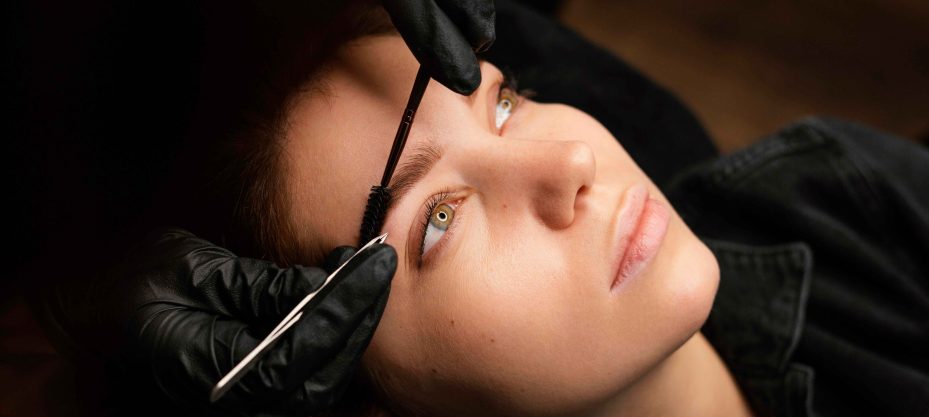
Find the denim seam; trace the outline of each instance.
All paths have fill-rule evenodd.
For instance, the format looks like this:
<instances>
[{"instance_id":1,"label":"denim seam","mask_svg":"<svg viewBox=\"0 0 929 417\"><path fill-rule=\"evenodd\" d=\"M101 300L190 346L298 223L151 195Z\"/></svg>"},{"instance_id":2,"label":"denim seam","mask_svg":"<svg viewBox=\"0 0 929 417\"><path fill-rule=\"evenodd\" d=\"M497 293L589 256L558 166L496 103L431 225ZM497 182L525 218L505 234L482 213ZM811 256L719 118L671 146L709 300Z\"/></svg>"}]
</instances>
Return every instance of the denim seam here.
<instances>
[{"instance_id":1,"label":"denim seam","mask_svg":"<svg viewBox=\"0 0 929 417\"><path fill-rule=\"evenodd\" d=\"M790 416L805 416L814 415L813 410L813 398L815 394L813 381L815 377L815 370L807 365L797 364L792 364L786 373L785 381L787 388L785 401L789 404L787 409ZM800 414L794 414L795 411Z\"/></svg>"},{"instance_id":2,"label":"denim seam","mask_svg":"<svg viewBox=\"0 0 929 417\"><path fill-rule=\"evenodd\" d=\"M800 277L799 288L796 288L793 315L794 321L788 342L779 353L778 360L775 365L778 372L782 372L789 363L799 343L806 319L806 305L808 301L811 282L812 264L812 252L807 244L800 242L792 242L774 246L755 247L710 239L705 239L706 243L713 248L714 252L743 266L754 265L761 265L771 268L776 268L780 273L793 276L799 273Z\"/></svg>"},{"instance_id":3,"label":"denim seam","mask_svg":"<svg viewBox=\"0 0 929 417\"><path fill-rule=\"evenodd\" d=\"M753 146L728 156L716 164L710 175L712 183L719 185L725 185L732 182L734 177L738 177L747 170L755 171L759 166L772 162L776 159L825 145L829 142L809 126L802 124L796 124L785 129L782 136L769 137Z\"/></svg>"},{"instance_id":4,"label":"denim seam","mask_svg":"<svg viewBox=\"0 0 929 417\"><path fill-rule=\"evenodd\" d=\"M800 278L799 288L792 288L795 299L793 314L794 324L790 334L788 342L778 356L776 367L781 372L789 362L800 341L800 337L806 320L806 305L809 297L813 259L812 252L807 244L800 242L792 242L774 246L755 247L708 239L706 243L713 248L714 252L742 266L755 265L761 265L778 269L783 274L792 276L799 274Z\"/></svg>"},{"instance_id":5,"label":"denim seam","mask_svg":"<svg viewBox=\"0 0 929 417\"><path fill-rule=\"evenodd\" d=\"M777 368L783 370L789 362L799 343L806 320L806 305L808 301L811 283L811 277L813 261L811 249L805 244L799 243L791 246L790 251L780 255L788 258L784 261L791 267L800 269L801 277L799 291L796 295L797 299L794 309L795 322L789 345L785 348L785 353Z\"/></svg>"}]
</instances>

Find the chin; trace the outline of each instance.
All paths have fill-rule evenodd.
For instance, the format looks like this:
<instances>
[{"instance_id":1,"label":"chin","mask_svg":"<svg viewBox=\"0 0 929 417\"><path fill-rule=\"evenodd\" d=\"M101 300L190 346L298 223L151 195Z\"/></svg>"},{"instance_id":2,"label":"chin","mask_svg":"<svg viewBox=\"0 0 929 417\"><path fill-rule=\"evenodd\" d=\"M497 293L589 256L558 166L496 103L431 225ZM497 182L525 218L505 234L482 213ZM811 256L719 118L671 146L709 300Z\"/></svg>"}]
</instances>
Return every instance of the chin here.
<instances>
[{"instance_id":1,"label":"chin","mask_svg":"<svg viewBox=\"0 0 929 417\"><path fill-rule=\"evenodd\" d=\"M699 240L676 215L669 228L664 246L654 260L652 275L644 282L648 289L651 318L654 323L661 323L660 342L655 343L668 355L682 345L702 327L709 315L718 289L720 272L715 256L703 242Z\"/></svg>"},{"instance_id":2,"label":"chin","mask_svg":"<svg viewBox=\"0 0 929 417\"><path fill-rule=\"evenodd\" d=\"M691 235L692 239L688 239L687 244L682 247L686 256L677 257L674 267L675 283L669 287L670 302L674 303L677 307L676 317L678 322L681 336L681 344L687 340L702 327L709 315L718 289L720 272L716 257L703 242Z\"/></svg>"}]
</instances>

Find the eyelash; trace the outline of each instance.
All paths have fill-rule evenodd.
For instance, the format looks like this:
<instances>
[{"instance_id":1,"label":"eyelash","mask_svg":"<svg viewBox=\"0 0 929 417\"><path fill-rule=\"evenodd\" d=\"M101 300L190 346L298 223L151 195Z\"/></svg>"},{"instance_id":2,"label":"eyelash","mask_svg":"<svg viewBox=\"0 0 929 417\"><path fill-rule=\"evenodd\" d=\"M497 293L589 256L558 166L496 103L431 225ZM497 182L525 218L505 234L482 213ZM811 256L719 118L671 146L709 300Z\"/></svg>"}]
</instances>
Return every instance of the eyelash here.
<instances>
[{"instance_id":1,"label":"eyelash","mask_svg":"<svg viewBox=\"0 0 929 417\"><path fill-rule=\"evenodd\" d=\"M518 81L513 71L509 68L505 68L501 70L503 75L503 79L500 88L502 89L506 88L512 90L518 97L522 96L521 92L518 87L517 83Z\"/></svg>"},{"instance_id":2,"label":"eyelash","mask_svg":"<svg viewBox=\"0 0 929 417\"><path fill-rule=\"evenodd\" d=\"M503 76L501 81L497 87L497 103L494 108L494 122L498 135L502 136L508 120L518 109L526 96L525 94L532 94L532 91L521 91L517 84L517 80L512 71L505 67L501 72ZM503 98L508 98L511 103L510 109L508 109L506 118L502 120L499 106Z\"/></svg>"},{"instance_id":3,"label":"eyelash","mask_svg":"<svg viewBox=\"0 0 929 417\"><path fill-rule=\"evenodd\" d=\"M432 213L439 205L445 203L451 198L452 193L450 189L445 189L430 197L424 207L419 226L419 231L421 236L420 240L419 249L418 266L422 266L423 259L426 233ZM498 90L508 89L515 94L517 100L516 104L518 108L519 101L524 97L524 92L519 90L517 85L517 81L511 70L506 68L502 70L503 74L503 79Z\"/></svg>"},{"instance_id":4,"label":"eyelash","mask_svg":"<svg viewBox=\"0 0 929 417\"><path fill-rule=\"evenodd\" d=\"M421 218L421 222L419 230L421 234L418 263L421 267L424 253L423 253L425 242L427 228L433 211L441 204L449 200L451 196L451 192L449 189L445 189L430 197L425 205L425 209Z\"/></svg>"}]
</instances>

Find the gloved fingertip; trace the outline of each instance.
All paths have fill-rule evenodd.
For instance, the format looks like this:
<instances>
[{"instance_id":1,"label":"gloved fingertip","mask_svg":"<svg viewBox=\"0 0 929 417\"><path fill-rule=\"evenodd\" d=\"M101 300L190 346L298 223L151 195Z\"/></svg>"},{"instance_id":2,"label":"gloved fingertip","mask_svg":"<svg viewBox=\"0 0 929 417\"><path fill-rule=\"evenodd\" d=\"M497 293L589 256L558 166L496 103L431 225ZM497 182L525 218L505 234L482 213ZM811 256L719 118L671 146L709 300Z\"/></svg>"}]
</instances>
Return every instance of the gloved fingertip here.
<instances>
[{"instance_id":1,"label":"gloved fingertip","mask_svg":"<svg viewBox=\"0 0 929 417\"><path fill-rule=\"evenodd\" d=\"M367 276L372 284L389 285L396 271L398 259L395 249L391 246L386 244L376 244L366 251L363 261L366 272L361 275Z\"/></svg>"},{"instance_id":2,"label":"gloved fingertip","mask_svg":"<svg viewBox=\"0 0 929 417\"><path fill-rule=\"evenodd\" d=\"M451 89L457 93L462 95L469 96L479 87L480 83L480 77L476 80L463 80L460 82L455 84Z\"/></svg>"},{"instance_id":3,"label":"gloved fingertip","mask_svg":"<svg viewBox=\"0 0 929 417\"><path fill-rule=\"evenodd\" d=\"M352 276L363 277L358 283L367 288L379 288L389 285L397 268L398 258L394 248L386 244L375 244L358 255L352 262L355 266L353 271L349 272ZM347 261L356 251L350 247L340 247L330 253L331 263L326 263L330 273Z\"/></svg>"},{"instance_id":4,"label":"gloved fingertip","mask_svg":"<svg viewBox=\"0 0 929 417\"><path fill-rule=\"evenodd\" d=\"M310 267L298 265L287 268L286 273L280 275L284 280L280 282L283 284L279 291L268 291L269 299L275 300L277 309L272 310L273 314L281 314L294 306L298 303L309 293L317 290L325 281L328 272L315 267ZM269 290L275 287L269 286Z\"/></svg>"},{"instance_id":5,"label":"gloved fingertip","mask_svg":"<svg viewBox=\"0 0 929 417\"><path fill-rule=\"evenodd\" d=\"M340 246L329 253L324 261L323 266L330 273L344 263L356 253L356 249L350 246Z\"/></svg>"},{"instance_id":6,"label":"gloved fingertip","mask_svg":"<svg viewBox=\"0 0 929 417\"><path fill-rule=\"evenodd\" d=\"M478 45L475 46L475 52L478 53L487 52L493 44L495 40L495 39L491 38Z\"/></svg>"},{"instance_id":7,"label":"gloved fingertip","mask_svg":"<svg viewBox=\"0 0 929 417\"><path fill-rule=\"evenodd\" d=\"M469 39L475 52L478 53L488 51L495 41L495 28L494 17L491 16L489 19L485 20L484 24L474 30L477 32Z\"/></svg>"},{"instance_id":8,"label":"gloved fingertip","mask_svg":"<svg viewBox=\"0 0 929 417\"><path fill-rule=\"evenodd\" d=\"M375 254L377 265L376 263L377 270L380 274L384 275L391 280L397 268L398 257L396 251L391 245L381 244L376 247L371 249L377 250Z\"/></svg>"},{"instance_id":9,"label":"gloved fingertip","mask_svg":"<svg viewBox=\"0 0 929 417\"><path fill-rule=\"evenodd\" d=\"M481 84L481 75L479 67L476 64L471 68L466 69L462 68L457 68L448 72L454 75L447 78L441 78L435 79L446 87L459 94L467 96L471 95Z\"/></svg>"}]
</instances>

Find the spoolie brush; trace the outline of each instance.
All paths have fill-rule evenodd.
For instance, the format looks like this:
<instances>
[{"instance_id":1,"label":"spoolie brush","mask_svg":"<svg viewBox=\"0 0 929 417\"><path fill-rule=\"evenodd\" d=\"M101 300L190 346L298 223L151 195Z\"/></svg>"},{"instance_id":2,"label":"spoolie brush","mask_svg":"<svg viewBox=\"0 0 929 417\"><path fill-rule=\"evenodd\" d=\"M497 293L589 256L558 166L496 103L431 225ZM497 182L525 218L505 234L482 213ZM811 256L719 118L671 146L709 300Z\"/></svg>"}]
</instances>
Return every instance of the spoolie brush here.
<instances>
[{"instance_id":1,"label":"spoolie brush","mask_svg":"<svg viewBox=\"0 0 929 417\"><path fill-rule=\"evenodd\" d=\"M388 186L398 162L411 128L415 115L428 83L429 77L421 66L417 73L411 93L396 134L380 184L371 187L360 230L359 246L367 242L380 233L391 199L391 191Z\"/></svg>"}]
</instances>

